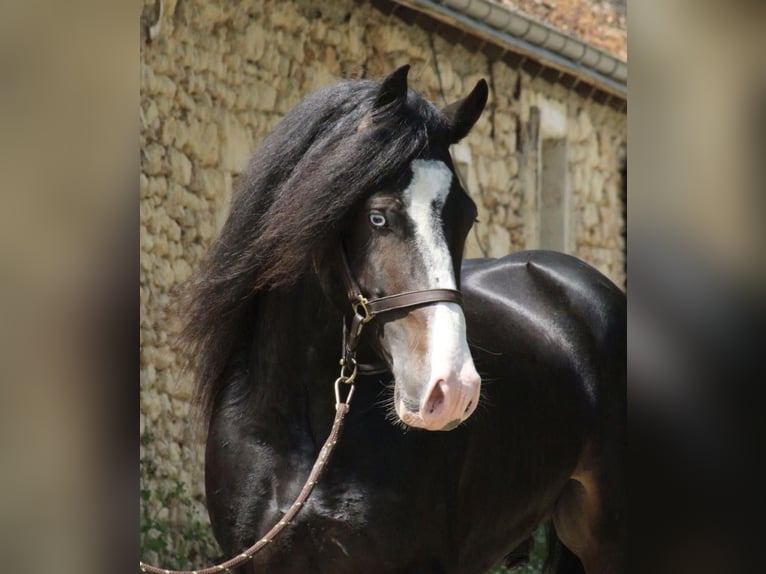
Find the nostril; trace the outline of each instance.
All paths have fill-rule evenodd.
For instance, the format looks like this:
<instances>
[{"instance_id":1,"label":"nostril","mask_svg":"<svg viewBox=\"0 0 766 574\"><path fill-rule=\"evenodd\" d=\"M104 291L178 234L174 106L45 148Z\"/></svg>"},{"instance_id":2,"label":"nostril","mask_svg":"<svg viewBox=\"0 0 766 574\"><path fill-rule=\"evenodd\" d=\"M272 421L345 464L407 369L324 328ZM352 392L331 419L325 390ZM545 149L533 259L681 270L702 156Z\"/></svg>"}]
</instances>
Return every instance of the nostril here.
<instances>
[{"instance_id":1,"label":"nostril","mask_svg":"<svg viewBox=\"0 0 766 574\"><path fill-rule=\"evenodd\" d=\"M473 401L471 400L470 399L464 411L464 415L466 412L467 414L470 409L472 405Z\"/></svg>"},{"instance_id":2,"label":"nostril","mask_svg":"<svg viewBox=\"0 0 766 574\"><path fill-rule=\"evenodd\" d=\"M433 414L443 405L445 396L442 387L443 381L439 380L434 387L429 396L425 406L425 412L429 414Z\"/></svg>"}]
</instances>

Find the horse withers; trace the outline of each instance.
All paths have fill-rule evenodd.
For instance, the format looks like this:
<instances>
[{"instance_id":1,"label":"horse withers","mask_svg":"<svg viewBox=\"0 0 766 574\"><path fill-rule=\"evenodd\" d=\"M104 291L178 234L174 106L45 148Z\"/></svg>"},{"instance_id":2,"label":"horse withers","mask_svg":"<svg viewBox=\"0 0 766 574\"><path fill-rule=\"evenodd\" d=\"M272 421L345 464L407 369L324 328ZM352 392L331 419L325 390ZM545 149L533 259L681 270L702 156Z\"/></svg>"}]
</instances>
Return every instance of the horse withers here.
<instances>
[{"instance_id":1,"label":"horse withers","mask_svg":"<svg viewBox=\"0 0 766 574\"><path fill-rule=\"evenodd\" d=\"M207 419L206 480L207 504L215 534L225 554L238 554L280 519L300 490L333 420L333 388L345 331L355 312L348 284L355 285L365 300L387 308L366 325L356 353L360 363L382 363L382 374L360 374L345 433L326 472L294 523L241 570L245 572L482 572L525 543L537 524L552 517L561 538L592 572L616 571L617 547L603 528L617 512L620 481L604 479L605 469L619 459L619 437L614 446L604 441L604 426L620 423L619 356L609 351L619 335L620 306L593 285L606 284L603 276L560 255L517 272L509 260L465 267L462 307L459 296L463 245L477 210L456 176L448 147L466 136L484 108L489 90L483 80L464 99L439 109L408 88L406 65L381 81L347 81L312 94L287 115L265 140L240 180L229 217L193 283L185 335L196 363L197 394ZM516 273L532 273L521 294L513 291ZM589 317L593 300L601 315ZM569 292L573 283L581 288L578 296Z\"/></svg>"}]
</instances>

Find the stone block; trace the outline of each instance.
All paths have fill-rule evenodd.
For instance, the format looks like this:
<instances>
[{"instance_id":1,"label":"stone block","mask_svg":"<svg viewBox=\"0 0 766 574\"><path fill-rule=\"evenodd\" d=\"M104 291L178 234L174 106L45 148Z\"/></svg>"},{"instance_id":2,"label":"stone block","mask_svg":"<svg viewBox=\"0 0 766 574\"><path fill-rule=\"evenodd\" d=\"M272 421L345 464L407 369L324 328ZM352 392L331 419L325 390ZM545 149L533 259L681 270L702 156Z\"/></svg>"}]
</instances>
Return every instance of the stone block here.
<instances>
[{"instance_id":1,"label":"stone block","mask_svg":"<svg viewBox=\"0 0 766 574\"><path fill-rule=\"evenodd\" d=\"M590 228L588 233L590 244L594 246L603 247L604 243L604 235L602 227L599 224Z\"/></svg>"},{"instance_id":2,"label":"stone block","mask_svg":"<svg viewBox=\"0 0 766 574\"><path fill-rule=\"evenodd\" d=\"M343 39L343 35L339 29L335 28L328 28L325 35L324 41L328 46L337 47L342 45Z\"/></svg>"},{"instance_id":3,"label":"stone block","mask_svg":"<svg viewBox=\"0 0 766 574\"><path fill-rule=\"evenodd\" d=\"M464 252L464 258L479 258L484 256L484 252L479 244L475 234L472 230L466 239L465 247Z\"/></svg>"},{"instance_id":4,"label":"stone block","mask_svg":"<svg viewBox=\"0 0 766 574\"><path fill-rule=\"evenodd\" d=\"M255 101L255 110L272 111L276 108L277 91L273 84L258 81L253 83L253 88L252 88L257 95ZM282 61L287 61L284 57Z\"/></svg>"},{"instance_id":5,"label":"stone block","mask_svg":"<svg viewBox=\"0 0 766 574\"><path fill-rule=\"evenodd\" d=\"M591 166L595 169L599 168L600 159L600 147L599 136L594 138L590 138L586 147L587 153L585 160L589 166Z\"/></svg>"},{"instance_id":6,"label":"stone block","mask_svg":"<svg viewBox=\"0 0 766 574\"><path fill-rule=\"evenodd\" d=\"M520 192L520 187L518 179L514 179L512 182L508 192L510 194L510 198L509 205L513 211L519 212L521 210L523 201L523 196Z\"/></svg>"},{"instance_id":7,"label":"stone block","mask_svg":"<svg viewBox=\"0 0 766 574\"><path fill-rule=\"evenodd\" d=\"M156 129L159 125L159 115L157 105L153 99L151 99L142 101L143 123L144 129Z\"/></svg>"},{"instance_id":8,"label":"stone block","mask_svg":"<svg viewBox=\"0 0 766 574\"><path fill-rule=\"evenodd\" d=\"M165 148L158 144L152 143L147 146L142 150L141 157L141 166L142 172L148 175L163 175L167 174L169 170L167 165Z\"/></svg>"},{"instance_id":9,"label":"stone block","mask_svg":"<svg viewBox=\"0 0 766 574\"><path fill-rule=\"evenodd\" d=\"M167 76L159 74L155 74L150 89L153 93L166 96L170 98L174 97L177 89L174 81Z\"/></svg>"},{"instance_id":10,"label":"stone block","mask_svg":"<svg viewBox=\"0 0 766 574\"><path fill-rule=\"evenodd\" d=\"M601 205L605 201L604 178L600 171L592 171L590 175L588 199L591 202L597 205Z\"/></svg>"},{"instance_id":11,"label":"stone block","mask_svg":"<svg viewBox=\"0 0 766 574\"><path fill-rule=\"evenodd\" d=\"M505 110L497 109L494 115L495 127L495 131L503 134L504 135L515 134L516 124L514 120L509 114L507 109Z\"/></svg>"},{"instance_id":12,"label":"stone block","mask_svg":"<svg viewBox=\"0 0 766 574\"><path fill-rule=\"evenodd\" d=\"M476 164L476 172L479 185L483 188L489 187L490 177L489 160L485 156L475 153L474 156Z\"/></svg>"},{"instance_id":13,"label":"stone block","mask_svg":"<svg viewBox=\"0 0 766 574\"><path fill-rule=\"evenodd\" d=\"M505 221L503 222L504 226L512 232L519 229L523 228L524 223L523 218L519 212L509 208L507 211L507 215ZM512 243L517 244L517 240L512 239Z\"/></svg>"},{"instance_id":14,"label":"stone block","mask_svg":"<svg viewBox=\"0 0 766 574\"><path fill-rule=\"evenodd\" d=\"M362 24L358 22L354 22L357 25L350 25L346 32L345 51L348 58L354 61L360 62L366 60L367 50L367 46L364 40L364 28ZM352 16L352 22L355 21L355 16Z\"/></svg>"},{"instance_id":15,"label":"stone block","mask_svg":"<svg viewBox=\"0 0 766 574\"><path fill-rule=\"evenodd\" d=\"M174 401L174 413L180 418L186 418L189 414L189 406L188 401L192 400L193 390L193 381L187 377L183 377L176 382L169 391L174 398L179 399L178 401Z\"/></svg>"},{"instance_id":16,"label":"stone block","mask_svg":"<svg viewBox=\"0 0 766 574\"><path fill-rule=\"evenodd\" d=\"M278 9L269 10L268 15L270 24L273 29L282 29L289 33L293 33L307 28L308 22L298 10L295 4L291 2L281 2Z\"/></svg>"},{"instance_id":17,"label":"stone block","mask_svg":"<svg viewBox=\"0 0 766 574\"><path fill-rule=\"evenodd\" d=\"M150 421L155 422L159 419L162 412L162 406L156 393L141 393L140 397L141 407L141 412L145 414Z\"/></svg>"},{"instance_id":18,"label":"stone block","mask_svg":"<svg viewBox=\"0 0 766 574\"><path fill-rule=\"evenodd\" d=\"M491 64L492 68L493 85L497 94L507 96L513 93L515 89L518 76L517 71L511 68L503 61L496 61Z\"/></svg>"},{"instance_id":19,"label":"stone block","mask_svg":"<svg viewBox=\"0 0 766 574\"><path fill-rule=\"evenodd\" d=\"M192 274L192 269L190 265L183 259L178 259L173 263L173 268L175 276L175 281L180 284L187 280Z\"/></svg>"},{"instance_id":20,"label":"stone block","mask_svg":"<svg viewBox=\"0 0 766 574\"><path fill-rule=\"evenodd\" d=\"M179 87L176 91L175 98L175 102L177 103L178 107L187 111L194 111L197 107L194 100L186 91Z\"/></svg>"},{"instance_id":21,"label":"stone block","mask_svg":"<svg viewBox=\"0 0 766 574\"><path fill-rule=\"evenodd\" d=\"M172 242L176 242L180 241L182 233L181 227L179 226L178 222L173 219L168 217L165 221L165 231L167 239Z\"/></svg>"},{"instance_id":22,"label":"stone block","mask_svg":"<svg viewBox=\"0 0 766 574\"><path fill-rule=\"evenodd\" d=\"M205 219L201 219L197 228L198 236L203 242L208 243L212 240L215 230L211 223Z\"/></svg>"},{"instance_id":23,"label":"stone block","mask_svg":"<svg viewBox=\"0 0 766 574\"><path fill-rule=\"evenodd\" d=\"M221 141L220 152L220 166L227 171L237 173L244 169L252 152L252 145L247 131L233 114L225 114L222 120L220 132Z\"/></svg>"},{"instance_id":24,"label":"stone block","mask_svg":"<svg viewBox=\"0 0 766 574\"><path fill-rule=\"evenodd\" d=\"M441 86L444 90L446 94L456 93L455 86L456 80L457 78L449 61L442 57L440 58L437 53L436 60L438 67L438 76L441 81ZM431 69L435 65L432 61Z\"/></svg>"},{"instance_id":25,"label":"stone block","mask_svg":"<svg viewBox=\"0 0 766 574\"><path fill-rule=\"evenodd\" d=\"M194 18L195 23L205 32L210 33L212 28L217 25L223 23L231 17L227 9L226 3L218 3L202 2L194 4L194 9L197 13ZM184 8L186 3L181 3Z\"/></svg>"},{"instance_id":26,"label":"stone block","mask_svg":"<svg viewBox=\"0 0 766 574\"><path fill-rule=\"evenodd\" d=\"M170 165L171 177L178 183L185 186L191 182L192 170L192 165L187 156L181 152L171 147L168 152L168 156Z\"/></svg>"},{"instance_id":27,"label":"stone block","mask_svg":"<svg viewBox=\"0 0 766 574\"><path fill-rule=\"evenodd\" d=\"M323 65L327 67L329 73L335 76L339 76L340 72L340 65L338 61L338 57L336 47L329 45L325 47L323 54L321 58Z\"/></svg>"},{"instance_id":28,"label":"stone block","mask_svg":"<svg viewBox=\"0 0 766 574\"><path fill-rule=\"evenodd\" d=\"M402 26L391 24L384 24L370 29L368 33L368 40L369 44L374 46L380 51L389 53L396 52L409 52L412 46L408 33ZM422 55L423 46L418 46L418 50L420 50Z\"/></svg>"},{"instance_id":29,"label":"stone block","mask_svg":"<svg viewBox=\"0 0 766 574\"><path fill-rule=\"evenodd\" d=\"M489 225L488 244L488 257L501 257L510 253L512 244L509 230L500 225L494 223Z\"/></svg>"},{"instance_id":30,"label":"stone block","mask_svg":"<svg viewBox=\"0 0 766 574\"><path fill-rule=\"evenodd\" d=\"M168 188L167 183L167 179L164 177L152 177L148 178L147 189L147 195L161 200L166 197Z\"/></svg>"},{"instance_id":31,"label":"stone block","mask_svg":"<svg viewBox=\"0 0 766 574\"><path fill-rule=\"evenodd\" d=\"M160 142L163 146L174 146L180 149L184 147L188 142L189 137L188 132L188 126L174 117L170 117L163 120L161 129Z\"/></svg>"},{"instance_id":32,"label":"stone block","mask_svg":"<svg viewBox=\"0 0 766 574\"><path fill-rule=\"evenodd\" d=\"M498 148L497 150L499 154L507 156L514 156L518 153L517 146L517 136L516 132L506 132L500 131L496 133L496 140L498 144Z\"/></svg>"},{"instance_id":33,"label":"stone block","mask_svg":"<svg viewBox=\"0 0 766 574\"><path fill-rule=\"evenodd\" d=\"M140 199L142 200L146 199L150 196L148 188L149 188L149 178L142 172L139 176L139 183Z\"/></svg>"},{"instance_id":34,"label":"stone block","mask_svg":"<svg viewBox=\"0 0 766 574\"><path fill-rule=\"evenodd\" d=\"M193 119L189 124L188 134L188 140L182 148L182 150L204 167L216 165L219 159L218 147L219 145L218 126L214 123L203 123Z\"/></svg>"},{"instance_id":35,"label":"stone block","mask_svg":"<svg viewBox=\"0 0 766 574\"><path fill-rule=\"evenodd\" d=\"M573 192L577 195L583 194L586 192L585 187L585 171L579 164L572 165L570 161L570 180Z\"/></svg>"},{"instance_id":36,"label":"stone block","mask_svg":"<svg viewBox=\"0 0 766 574\"><path fill-rule=\"evenodd\" d=\"M518 162L513 158L512 160L504 159L498 159L492 160L488 163L489 175L489 186L498 189L504 189L508 187L511 177L516 175L518 171ZM516 171L512 175L510 168L514 167Z\"/></svg>"},{"instance_id":37,"label":"stone block","mask_svg":"<svg viewBox=\"0 0 766 574\"><path fill-rule=\"evenodd\" d=\"M591 120L590 115L587 111L583 110L578 114L579 132L580 138L584 140L590 138L593 134L593 126Z\"/></svg>"},{"instance_id":38,"label":"stone block","mask_svg":"<svg viewBox=\"0 0 766 574\"><path fill-rule=\"evenodd\" d=\"M587 204L584 209L582 213L582 219L583 223L587 229L591 229L595 227L599 224L599 214L598 209L595 205L591 204Z\"/></svg>"},{"instance_id":39,"label":"stone block","mask_svg":"<svg viewBox=\"0 0 766 574\"><path fill-rule=\"evenodd\" d=\"M197 169L195 172L189 187L190 190L205 199L212 199L223 190L223 173L217 169Z\"/></svg>"},{"instance_id":40,"label":"stone block","mask_svg":"<svg viewBox=\"0 0 766 574\"><path fill-rule=\"evenodd\" d=\"M568 153L568 159L570 165L576 164L580 164L584 163L588 155L588 144L574 144L569 146Z\"/></svg>"},{"instance_id":41,"label":"stone block","mask_svg":"<svg viewBox=\"0 0 766 574\"><path fill-rule=\"evenodd\" d=\"M311 22L309 29L309 37L314 43L319 44L323 43L326 35L328 31L327 25L321 20L318 19Z\"/></svg>"},{"instance_id":42,"label":"stone block","mask_svg":"<svg viewBox=\"0 0 766 574\"><path fill-rule=\"evenodd\" d=\"M154 246L154 236L148 232L145 226L142 225L140 229L139 242L140 240L140 248L142 255L147 254L153 250Z\"/></svg>"},{"instance_id":43,"label":"stone block","mask_svg":"<svg viewBox=\"0 0 766 574\"><path fill-rule=\"evenodd\" d=\"M480 134L484 136L491 136L492 127L490 119L488 114L483 114L476 123L473 128L471 134Z\"/></svg>"},{"instance_id":44,"label":"stone block","mask_svg":"<svg viewBox=\"0 0 766 574\"><path fill-rule=\"evenodd\" d=\"M314 62L306 71L307 82L304 87L308 93L336 82L338 78L329 73L326 67L318 62Z\"/></svg>"}]
</instances>

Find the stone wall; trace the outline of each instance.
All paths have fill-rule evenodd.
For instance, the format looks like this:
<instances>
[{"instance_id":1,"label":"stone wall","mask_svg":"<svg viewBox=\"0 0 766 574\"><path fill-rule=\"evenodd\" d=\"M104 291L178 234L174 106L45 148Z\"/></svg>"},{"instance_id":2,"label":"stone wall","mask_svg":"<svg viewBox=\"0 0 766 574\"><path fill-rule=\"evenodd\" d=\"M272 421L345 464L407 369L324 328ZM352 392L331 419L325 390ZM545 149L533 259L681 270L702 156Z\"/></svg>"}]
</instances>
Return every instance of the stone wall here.
<instances>
[{"instance_id":1,"label":"stone wall","mask_svg":"<svg viewBox=\"0 0 766 574\"><path fill-rule=\"evenodd\" d=\"M214 544L189 532L192 517L207 528L203 502L202 439L192 421L189 403L190 377L181 374L183 358L173 351L172 340L179 327L173 312L176 292L206 250L226 216L234 179L270 128L309 92L343 78L380 77L406 62L412 64L409 85L439 104L464 96L480 77L487 78L492 86L488 108L470 136L454 149L455 162L479 208L479 221L467 244L467 256L496 255L539 246L539 193L532 188L540 173L539 156L525 138L531 117L539 120L540 138L555 137L566 141L567 176L564 185L570 201L570 250L623 285L624 256L619 170L626 141L625 115L485 57L352 0L323 3L266 0L206 2L202 0L145 0L142 13L140 142L141 342L141 438L143 514L146 525L170 524L169 547L158 552L144 548L144 558L181 566L192 565L174 559L177 555L191 559L197 567L217 554ZM172 493L178 484L185 485L188 494L171 494L170 511L162 509L159 496ZM144 536L162 538L163 534L153 529Z\"/></svg>"}]
</instances>

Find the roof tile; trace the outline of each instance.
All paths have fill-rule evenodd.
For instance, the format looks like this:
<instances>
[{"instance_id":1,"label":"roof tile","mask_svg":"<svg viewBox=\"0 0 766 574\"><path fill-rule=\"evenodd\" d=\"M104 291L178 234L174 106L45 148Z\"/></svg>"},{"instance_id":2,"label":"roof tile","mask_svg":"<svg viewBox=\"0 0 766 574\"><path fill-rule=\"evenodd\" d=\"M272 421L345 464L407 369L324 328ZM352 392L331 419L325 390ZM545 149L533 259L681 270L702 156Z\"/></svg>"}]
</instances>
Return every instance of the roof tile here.
<instances>
[{"instance_id":1,"label":"roof tile","mask_svg":"<svg viewBox=\"0 0 766 574\"><path fill-rule=\"evenodd\" d=\"M491 0L499 4L515 10L556 28L627 62L627 12L625 0Z\"/></svg>"}]
</instances>

